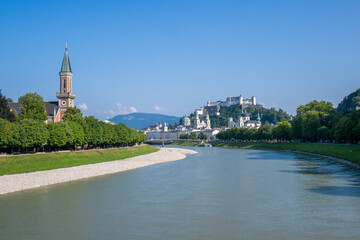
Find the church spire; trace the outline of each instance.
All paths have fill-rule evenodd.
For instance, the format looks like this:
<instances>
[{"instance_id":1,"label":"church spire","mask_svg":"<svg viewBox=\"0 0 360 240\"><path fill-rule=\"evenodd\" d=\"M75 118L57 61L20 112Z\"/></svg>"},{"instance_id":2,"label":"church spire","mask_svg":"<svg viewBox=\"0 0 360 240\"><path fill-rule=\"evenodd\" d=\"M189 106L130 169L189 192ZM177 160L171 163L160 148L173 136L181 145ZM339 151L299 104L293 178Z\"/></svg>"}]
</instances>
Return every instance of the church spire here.
<instances>
[{"instance_id":1,"label":"church spire","mask_svg":"<svg viewBox=\"0 0 360 240\"><path fill-rule=\"evenodd\" d=\"M72 72L71 69L69 57L67 49L67 42L66 44L65 51L63 61L62 63L61 72Z\"/></svg>"}]
</instances>

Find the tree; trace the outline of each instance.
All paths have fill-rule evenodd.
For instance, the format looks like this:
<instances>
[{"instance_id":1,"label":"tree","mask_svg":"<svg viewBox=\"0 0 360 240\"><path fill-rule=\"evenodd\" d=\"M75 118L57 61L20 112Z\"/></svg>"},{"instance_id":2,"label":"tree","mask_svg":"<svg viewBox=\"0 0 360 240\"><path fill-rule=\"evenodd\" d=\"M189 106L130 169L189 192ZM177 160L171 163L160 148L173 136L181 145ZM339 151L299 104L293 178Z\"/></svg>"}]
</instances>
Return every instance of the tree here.
<instances>
[{"instance_id":1,"label":"tree","mask_svg":"<svg viewBox=\"0 0 360 240\"><path fill-rule=\"evenodd\" d=\"M355 142L359 141L358 129L358 125L360 122L360 111L353 110L353 111L347 113L342 116L337 122L335 126L334 134L335 138L339 140L343 140L351 142Z\"/></svg>"},{"instance_id":2,"label":"tree","mask_svg":"<svg viewBox=\"0 0 360 240\"><path fill-rule=\"evenodd\" d=\"M6 97L2 95L1 90L0 91L0 118L5 119L11 122L13 122L17 119L16 118L14 113L10 111L10 109L8 105L8 99L6 99Z\"/></svg>"},{"instance_id":3,"label":"tree","mask_svg":"<svg viewBox=\"0 0 360 240\"><path fill-rule=\"evenodd\" d=\"M31 119L39 121L45 121L47 118L47 114L45 110L45 104L42 97L36 93L27 93L19 98L20 109L22 113L21 112L20 118L23 119Z\"/></svg>"},{"instance_id":4,"label":"tree","mask_svg":"<svg viewBox=\"0 0 360 240\"><path fill-rule=\"evenodd\" d=\"M0 149L10 149L12 150L14 146L16 146L18 142L17 142L19 139L17 126L12 123L4 119L0 119Z\"/></svg>"},{"instance_id":5,"label":"tree","mask_svg":"<svg viewBox=\"0 0 360 240\"><path fill-rule=\"evenodd\" d=\"M72 142L72 139L69 141L67 133L69 131L65 128L67 128L67 124L63 122L58 122L60 123L48 124L47 127L49 133L49 137L48 142L49 146L55 148L59 149L59 148L64 146L68 144L68 142Z\"/></svg>"},{"instance_id":6,"label":"tree","mask_svg":"<svg viewBox=\"0 0 360 240\"><path fill-rule=\"evenodd\" d=\"M49 135L46 127L44 123L31 119L26 119L26 118L21 120L17 123L18 127L19 135L19 146L22 147L26 152L28 148L34 148L35 153L36 152L38 147L40 147L46 144Z\"/></svg>"},{"instance_id":7,"label":"tree","mask_svg":"<svg viewBox=\"0 0 360 240\"><path fill-rule=\"evenodd\" d=\"M71 145L73 145L76 150L77 145L82 147L86 142L85 141L84 130L82 126L79 123L70 121L71 122L67 122L71 130L72 136L72 140Z\"/></svg>"},{"instance_id":8,"label":"tree","mask_svg":"<svg viewBox=\"0 0 360 240\"><path fill-rule=\"evenodd\" d=\"M103 130L101 126L99 121L93 116L88 116L90 117L85 117L84 119L86 127L85 130L85 138L88 144L95 147L99 145L101 141L102 131Z\"/></svg>"},{"instance_id":9,"label":"tree","mask_svg":"<svg viewBox=\"0 0 360 240\"><path fill-rule=\"evenodd\" d=\"M317 130L317 129L321 127L320 119L319 114L317 111L313 110L309 111L308 111L301 116L302 122L302 135L304 139L310 141L315 141L317 138L317 134L316 136Z\"/></svg>"},{"instance_id":10,"label":"tree","mask_svg":"<svg viewBox=\"0 0 360 240\"><path fill-rule=\"evenodd\" d=\"M291 127L288 121L284 120L285 121L280 122L275 126L273 130L273 134L274 138L278 139L279 140L290 140L291 132Z\"/></svg>"},{"instance_id":11,"label":"tree","mask_svg":"<svg viewBox=\"0 0 360 240\"><path fill-rule=\"evenodd\" d=\"M182 139L189 139L189 135L187 134L180 134L179 138Z\"/></svg>"},{"instance_id":12,"label":"tree","mask_svg":"<svg viewBox=\"0 0 360 240\"><path fill-rule=\"evenodd\" d=\"M76 122L82 125L84 124L84 121L83 116L80 109L79 109L75 107L69 107L66 111L64 116L63 119L65 121L69 121Z\"/></svg>"},{"instance_id":13,"label":"tree","mask_svg":"<svg viewBox=\"0 0 360 240\"><path fill-rule=\"evenodd\" d=\"M353 136L355 136L354 141L358 143L360 142L360 120L357 125L353 128L352 133Z\"/></svg>"},{"instance_id":14,"label":"tree","mask_svg":"<svg viewBox=\"0 0 360 240\"><path fill-rule=\"evenodd\" d=\"M189 136L189 139L196 139L196 133L195 132L191 132Z\"/></svg>"},{"instance_id":15,"label":"tree","mask_svg":"<svg viewBox=\"0 0 360 240\"><path fill-rule=\"evenodd\" d=\"M208 138L208 136L202 132L200 132L198 136L198 139L203 140L207 140Z\"/></svg>"},{"instance_id":16,"label":"tree","mask_svg":"<svg viewBox=\"0 0 360 240\"><path fill-rule=\"evenodd\" d=\"M272 139L273 135L272 137L272 129L269 123L268 123L264 125L261 125L259 129L257 131L257 139L268 140Z\"/></svg>"},{"instance_id":17,"label":"tree","mask_svg":"<svg viewBox=\"0 0 360 240\"><path fill-rule=\"evenodd\" d=\"M330 129L329 129L325 126L321 126L323 127L318 128L316 133L317 137L317 139L322 140L329 140L331 137L331 133Z\"/></svg>"}]
</instances>

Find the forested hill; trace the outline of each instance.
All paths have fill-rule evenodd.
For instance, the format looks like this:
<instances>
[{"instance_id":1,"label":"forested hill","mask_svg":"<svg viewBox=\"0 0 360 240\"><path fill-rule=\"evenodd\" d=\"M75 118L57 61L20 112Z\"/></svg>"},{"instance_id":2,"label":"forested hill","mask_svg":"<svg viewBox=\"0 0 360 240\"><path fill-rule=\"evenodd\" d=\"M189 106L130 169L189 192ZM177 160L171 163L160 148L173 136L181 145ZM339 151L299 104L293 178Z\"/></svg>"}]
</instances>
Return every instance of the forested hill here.
<instances>
[{"instance_id":1,"label":"forested hill","mask_svg":"<svg viewBox=\"0 0 360 240\"><path fill-rule=\"evenodd\" d=\"M251 119L256 121L258 113L260 114L262 124L268 123L273 124L275 124L284 120L290 120L291 116L281 109L277 110L273 108L268 109L263 107L257 108L256 109L252 107L247 107L245 111L251 114ZM211 115L210 117L212 126L215 127L227 126L228 124L228 119L229 117L238 118L241 114L241 108L243 108L239 105L232 105L234 106L226 107L221 107L219 116L215 115Z\"/></svg>"},{"instance_id":2,"label":"forested hill","mask_svg":"<svg viewBox=\"0 0 360 240\"><path fill-rule=\"evenodd\" d=\"M348 96L344 97L343 101L338 104L337 110L338 112L349 111L356 109L357 106L360 107L360 88L350 94Z\"/></svg>"},{"instance_id":3,"label":"forested hill","mask_svg":"<svg viewBox=\"0 0 360 240\"><path fill-rule=\"evenodd\" d=\"M180 118L175 116L170 116L161 114L143 113L132 113L130 114L122 115L118 115L110 119L109 120L118 124L119 123L123 123L129 127L139 130L143 128L145 128L151 125L155 125L156 122L160 122L170 124L178 124Z\"/></svg>"}]
</instances>

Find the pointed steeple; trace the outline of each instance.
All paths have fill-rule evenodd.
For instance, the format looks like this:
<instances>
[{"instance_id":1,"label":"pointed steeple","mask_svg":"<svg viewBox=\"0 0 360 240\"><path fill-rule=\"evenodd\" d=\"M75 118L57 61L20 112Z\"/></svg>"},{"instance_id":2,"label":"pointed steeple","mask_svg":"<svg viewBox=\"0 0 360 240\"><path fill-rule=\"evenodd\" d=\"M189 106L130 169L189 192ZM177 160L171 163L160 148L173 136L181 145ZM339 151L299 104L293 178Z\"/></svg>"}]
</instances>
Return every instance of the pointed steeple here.
<instances>
[{"instance_id":1,"label":"pointed steeple","mask_svg":"<svg viewBox=\"0 0 360 240\"><path fill-rule=\"evenodd\" d=\"M62 63L61 72L72 72L71 69L69 57L67 49L67 42L66 44L65 51L63 61Z\"/></svg>"}]
</instances>

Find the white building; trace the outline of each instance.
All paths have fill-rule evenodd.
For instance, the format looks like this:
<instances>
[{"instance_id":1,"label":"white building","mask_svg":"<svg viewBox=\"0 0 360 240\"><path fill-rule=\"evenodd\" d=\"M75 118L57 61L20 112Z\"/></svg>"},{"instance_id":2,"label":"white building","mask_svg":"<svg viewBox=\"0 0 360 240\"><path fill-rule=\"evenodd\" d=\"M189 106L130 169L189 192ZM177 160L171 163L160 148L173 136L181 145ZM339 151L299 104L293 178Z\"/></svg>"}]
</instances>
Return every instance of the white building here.
<instances>
[{"instance_id":1,"label":"white building","mask_svg":"<svg viewBox=\"0 0 360 240\"><path fill-rule=\"evenodd\" d=\"M250 129L254 128L258 129L261 125L261 121L259 113L258 114L257 120L250 120L250 114L246 113L246 109L244 113L243 111L241 115L236 121L232 118L230 117L228 121L228 128L238 127L239 128L246 128Z\"/></svg>"},{"instance_id":2,"label":"white building","mask_svg":"<svg viewBox=\"0 0 360 240\"><path fill-rule=\"evenodd\" d=\"M224 101L218 100L220 101L212 102L208 101L207 103L207 107L216 106L224 106L228 107L234 105L241 105L245 107L246 106L254 106L258 105L256 99L256 97L254 96L250 99L244 99L241 95L237 97L229 97Z\"/></svg>"},{"instance_id":3,"label":"white building","mask_svg":"<svg viewBox=\"0 0 360 240\"><path fill-rule=\"evenodd\" d=\"M211 124L210 119L208 113L206 116L206 123L204 120L200 120L199 116L197 113L194 121L194 129L211 129Z\"/></svg>"},{"instance_id":4,"label":"white building","mask_svg":"<svg viewBox=\"0 0 360 240\"><path fill-rule=\"evenodd\" d=\"M160 122L155 125L143 130L149 140L160 139L179 139L181 134L186 134L190 135L194 131L196 134L196 138L202 132L207 135L209 139L217 134L219 130L211 128L211 123L209 115L207 115L205 121L200 119L197 114L194 122L194 126L191 126L191 122L188 116L185 116L182 120L183 125L176 126L176 129L169 130L166 122L163 127Z\"/></svg>"}]
</instances>

